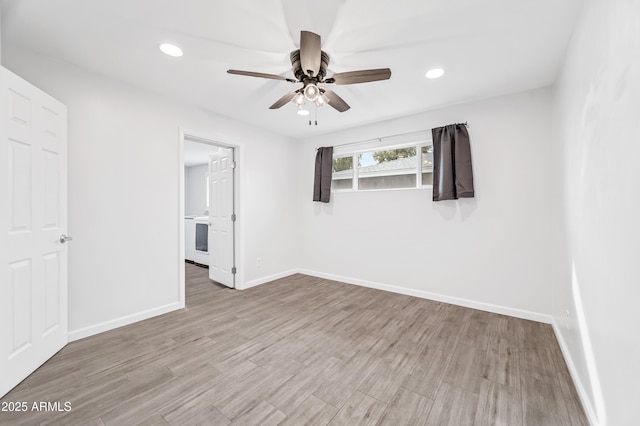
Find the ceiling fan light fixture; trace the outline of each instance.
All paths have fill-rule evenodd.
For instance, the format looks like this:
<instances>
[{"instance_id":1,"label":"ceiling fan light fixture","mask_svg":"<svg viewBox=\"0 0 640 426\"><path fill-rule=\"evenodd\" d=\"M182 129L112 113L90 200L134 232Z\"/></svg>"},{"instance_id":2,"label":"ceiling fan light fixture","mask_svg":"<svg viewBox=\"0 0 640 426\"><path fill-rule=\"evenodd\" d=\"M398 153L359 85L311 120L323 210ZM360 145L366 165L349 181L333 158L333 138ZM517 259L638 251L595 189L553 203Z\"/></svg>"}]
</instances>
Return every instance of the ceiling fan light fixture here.
<instances>
[{"instance_id":1,"label":"ceiling fan light fixture","mask_svg":"<svg viewBox=\"0 0 640 426\"><path fill-rule=\"evenodd\" d=\"M342 114L351 108L338 94L324 86L329 84L348 85L388 80L391 76L390 68L368 69L335 73L329 78L325 78L330 61L329 55L321 49L321 36L310 31L301 31L299 49L292 51L289 56L294 78L288 78L283 75L233 69L228 69L226 73L238 75L284 81L297 84L302 84L302 87L287 93L268 108L272 110L278 109L290 102L294 103L301 110L306 107L307 102L314 103L316 108L328 105ZM299 110L299 114L309 114ZM313 121L309 120L310 126Z\"/></svg>"},{"instance_id":2,"label":"ceiling fan light fixture","mask_svg":"<svg viewBox=\"0 0 640 426\"><path fill-rule=\"evenodd\" d=\"M445 73L444 69L440 68L433 68L426 72L425 76L429 79L436 79L442 77Z\"/></svg>"},{"instance_id":3,"label":"ceiling fan light fixture","mask_svg":"<svg viewBox=\"0 0 640 426\"><path fill-rule=\"evenodd\" d=\"M297 93L293 100L294 103L300 107L304 104L304 95L301 93Z\"/></svg>"},{"instance_id":4,"label":"ceiling fan light fixture","mask_svg":"<svg viewBox=\"0 0 640 426\"><path fill-rule=\"evenodd\" d=\"M307 116L309 115L309 111L305 109L300 108L297 112L298 115L303 116Z\"/></svg>"},{"instance_id":5,"label":"ceiling fan light fixture","mask_svg":"<svg viewBox=\"0 0 640 426\"><path fill-rule=\"evenodd\" d=\"M308 100L314 103L319 96L320 94L320 91L316 84L312 83L308 83L304 88L304 97Z\"/></svg>"},{"instance_id":6,"label":"ceiling fan light fixture","mask_svg":"<svg viewBox=\"0 0 640 426\"><path fill-rule=\"evenodd\" d=\"M183 56L183 52L181 48L176 45L169 43L163 43L159 45L159 49L164 53L169 56L174 57L179 57Z\"/></svg>"}]
</instances>

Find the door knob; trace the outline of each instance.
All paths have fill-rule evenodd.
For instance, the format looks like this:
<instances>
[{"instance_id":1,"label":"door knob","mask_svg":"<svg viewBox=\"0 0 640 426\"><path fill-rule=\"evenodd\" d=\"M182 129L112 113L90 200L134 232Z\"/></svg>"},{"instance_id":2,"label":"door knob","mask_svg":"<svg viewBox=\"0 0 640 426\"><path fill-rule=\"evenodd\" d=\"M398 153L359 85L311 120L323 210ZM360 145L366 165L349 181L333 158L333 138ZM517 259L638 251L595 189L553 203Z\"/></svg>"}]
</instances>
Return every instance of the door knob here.
<instances>
[{"instance_id":1,"label":"door knob","mask_svg":"<svg viewBox=\"0 0 640 426\"><path fill-rule=\"evenodd\" d=\"M68 241L71 241L73 238L64 234L63 233L60 237L60 242L64 244L65 243Z\"/></svg>"}]
</instances>

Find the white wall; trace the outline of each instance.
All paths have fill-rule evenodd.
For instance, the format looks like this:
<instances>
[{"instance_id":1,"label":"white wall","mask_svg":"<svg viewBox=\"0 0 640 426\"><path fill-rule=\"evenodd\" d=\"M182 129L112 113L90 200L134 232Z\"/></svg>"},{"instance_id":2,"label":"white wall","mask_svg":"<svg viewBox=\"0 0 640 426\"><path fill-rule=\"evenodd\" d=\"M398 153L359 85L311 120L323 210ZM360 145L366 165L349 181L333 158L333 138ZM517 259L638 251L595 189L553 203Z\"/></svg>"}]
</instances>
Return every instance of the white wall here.
<instances>
[{"instance_id":1,"label":"white wall","mask_svg":"<svg viewBox=\"0 0 640 426\"><path fill-rule=\"evenodd\" d=\"M637 407L640 372L640 308L640 273L638 269L640 238L638 185L640 181L640 77L640 3L636 1L614 0L589 1L574 33L555 91L553 170L553 227L554 231L553 314L559 336L591 417L597 417L600 425L640 425L640 412ZM564 319L569 310L569 320Z\"/></svg>"},{"instance_id":2,"label":"white wall","mask_svg":"<svg viewBox=\"0 0 640 426\"><path fill-rule=\"evenodd\" d=\"M197 166L185 167L185 214L202 216L207 209L208 211L206 195L207 187L206 182L208 170L208 165L199 165Z\"/></svg>"},{"instance_id":3,"label":"white wall","mask_svg":"<svg viewBox=\"0 0 640 426\"><path fill-rule=\"evenodd\" d=\"M412 294L420 294L490 310L547 321L551 310L550 289L550 243L549 166L551 125L550 91L543 89L406 117L304 141L299 151L299 233L301 241L299 263L302 268L313 273L371 285L397 286ZM476 198L433 203L430 190L398 190L378 192L334 193L330 205L311 202L315 148L365 140L426 129L463 121L469 122L476 191Z\"/></svg>"},{"instance_id":4,"label":"white wall","mask_svg":"<svg viewBox=\"0 0 640 426\"><path fill-rule=\"evenodd\" d=\"M2 7L0 4L0 64L2 64L2 33L1 29L2 23Z\"/></svg>"},{"instance_id":5,"label":"white wall","mask_svg":"<svg viewBox=\"0 0 640 426\"><path fill-rule=\"evenodd\" d=\"M73 338L134 319L145 313L151 314L174 307L179 299L179 190L179 126L202 133L216 140L239 146L240 197L238 222L241 246L246 256L237 260L240 283L251 284L292 269L294 196L295 184L291 177L295 158L292 141L177 102L84 70L66 63L10 48L6 44L3 53L5 66L65 103L69 112L69 234L75 238L69 249L69 326ZM255 268L255 257L263 257L262 268Z\"/></svg>"}]
</instances>

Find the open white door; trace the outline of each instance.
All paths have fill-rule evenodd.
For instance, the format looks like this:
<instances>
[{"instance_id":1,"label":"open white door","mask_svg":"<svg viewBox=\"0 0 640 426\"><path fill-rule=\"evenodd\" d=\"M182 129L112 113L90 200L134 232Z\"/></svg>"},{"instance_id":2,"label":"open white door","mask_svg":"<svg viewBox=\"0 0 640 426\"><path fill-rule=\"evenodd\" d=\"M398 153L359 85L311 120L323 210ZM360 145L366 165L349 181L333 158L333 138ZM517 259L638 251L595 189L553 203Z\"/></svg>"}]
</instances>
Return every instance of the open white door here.
<instances>
[{"instance_id":1,"label":"open white door","mask_svg":"<svg viewBox=\"0 0 640 426\"><path fill-rule=\"evenodd\" d=\"M65 235L67 231L67 111L64 105L6 69L0 67L0 200L0 317L0 396L4 395L63 347L67 342L67 247Z\"/></svg>"},{"instance_id":2,"label":"open white door","mask_svg":"<svg viewBox=\"0 0 640 426\"><path fill-rule=\"evenodd\" d=\"M234 224L235 220L234 209L234 149L219 147L216 154L211 157L209 169L209 189L210 193L209 206L209 238L208 242L209 258L209 279L233 288L235 283L234 246Z\"/></svg>"}]
</instances>

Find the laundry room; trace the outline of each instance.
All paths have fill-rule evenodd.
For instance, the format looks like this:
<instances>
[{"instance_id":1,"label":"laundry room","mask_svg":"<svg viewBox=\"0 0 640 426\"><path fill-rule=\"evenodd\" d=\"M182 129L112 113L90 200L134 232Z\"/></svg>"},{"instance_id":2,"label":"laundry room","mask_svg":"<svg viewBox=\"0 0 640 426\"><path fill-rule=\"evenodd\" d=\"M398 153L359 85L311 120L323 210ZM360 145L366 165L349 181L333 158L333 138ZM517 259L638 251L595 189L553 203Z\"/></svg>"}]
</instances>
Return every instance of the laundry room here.
<instances>
[{"instance_id":1,"label":"laundry room","mask_svg":"<svg viewBox=\"0 0 640 426\"><path fill-rule=\"evenodd\" d=\"M210 158L218 151L218 147L208 144L190 141L185 141L184 148L185 218L185 261L205 267L209 266L208 228L209 218L209 166Z\"/></svg>"}]
</instances>

